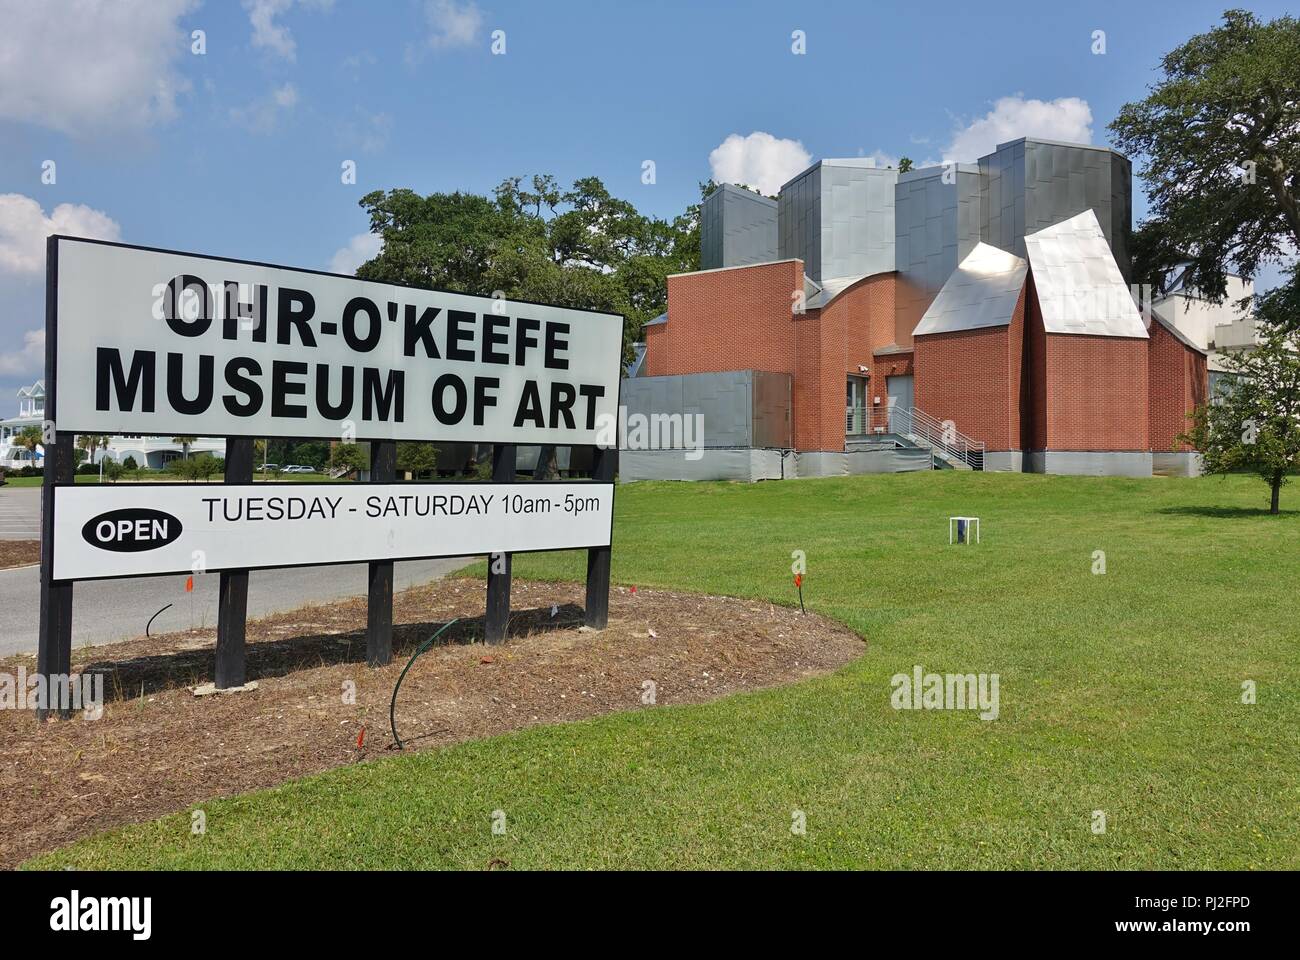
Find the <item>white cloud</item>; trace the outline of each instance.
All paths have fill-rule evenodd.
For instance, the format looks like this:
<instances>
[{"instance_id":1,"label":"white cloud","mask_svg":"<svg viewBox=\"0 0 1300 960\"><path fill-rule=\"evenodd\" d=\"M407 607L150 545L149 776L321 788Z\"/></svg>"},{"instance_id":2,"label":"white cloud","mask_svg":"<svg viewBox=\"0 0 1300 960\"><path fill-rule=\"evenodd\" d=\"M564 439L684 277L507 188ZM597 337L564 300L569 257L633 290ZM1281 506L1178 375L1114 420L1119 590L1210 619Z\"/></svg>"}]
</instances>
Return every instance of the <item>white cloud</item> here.
<instances>
[{"instance_id":1,"label":"white cloud","mask_svg":"<svg viewBox=\"0 0 1300 960\"><path fill-rule=\"evenodd\" d=\"M483 15L474 2L458 4L452 0L425 0L425 17L430 29L428 41L431 48L440 49L470 45L474 43L482 27Z\"/></svg>"},{"instance_id":2,"label":"white cloud","mask_svg":"<svg viewBox=\"0 0 1300 960\"><path fill-rule=\"evenodd\" d=\"M267 50L283 58L291 61L296 58L296 44L288 28L276 22L276 17L285 12L292 6L293 0L244 0L243 4L248 13L253 30L251 41L253 47Z\"/></svg>"},{"instance_id":3,"label":"white cloud","mask_svg":"<svg viewBox=\"0 0 1300 960\"><path fill-rule=\"evenodd\" d=\"M172 119L177 115L176 98L191 86L177 71L178 60L189 53L189 34L177 21L196 7L196 0L81 0L71 12L65 4L27 0L0 0L0 117L39 124L69 134L81 136L125 128L136 129Z\"/></svg>"},{"instance_id":4,"label":"white cloud","mask_svg":"<svg viewBox=\"0 0 1300 960\"><path fill-rule=\"evenodd\" d=\"M383 247L383 238L377 234L365 233L352 237L347 246L336 251L330 261L329 268L330 272L353 275L359 266L378 255Z\"/></svg>"},{"instance_id":5,"label":"white cloud","mask_svg":"<svg viewBox=\"0 0 1300 960\"><path fill-rule=\"evenodd\" d=\"M278 22L277 18L286 13L294 6L296 0L243 0L243 5L248 14L252 30L251 43L254 48L262 49L291 62L296 60L296 42L288 27ZM330 9L334 0L298 0L301 6L319 9Z\"/></svg>"},{"instance_id":6,"label":"white cloud","mask_svg":"<svg viewBox=\"0 0 1300 960\"><path fill-rule=\"evenodd\" d=\"M782 185L811 164L812 157L799 141L777 138L766 132L757 131L745 136L731 134L709 154L709 160L713 181L720 183L737 183L750 186L769 196L775 196Z\"/></svg>"},{"instance_id":7,"label":"white cloud","mask_svg":"<svg viewBox=\"0 0 1300 960\"><path fill-rule=\"evenodd\" d=\"M45 331L40 329L27 330L23 335L23 345L16 350L0 352L0 376L29 376L38 377L44 365Z\"/></svg>"},{"instance_id":8,"label":"white cloud","mask_svg":"<svg viewBox=\"0 0 1300 960\"><path fill-rule=\"evenodd\" d=\"M229 108L229 116L232 121L256 133L270 133L275 129L282 114L293 109L298 101L298 93L294 83L287 83L274 89L268 94L242 107Z\"/></svg>"},{"instance_id":9,"label":"white cloud","mask_svg":"<svg viewBox=\"0 0 1300 960\"><path fill-rule=\"evenodd\" d=\"M1076 97L1065 97L1050 101L1027 99L1020 93L998 99L986 115L956 129L943 153L943 161L972 162L994 150L998 144L1023 137L1030 137L1082 143L1092 143L1092 111L1087 101Z\"/></svg>"},{"instance_id":10,"label":"white cloud","mask_svg":"<svg viewBox=\"0 0 1300 960\"><path fill-rule=\"evenodd\" d=\"M22 194L0 194L0 270L17 274L38 275L45 269L45 242L48 235L57 234L112 240L120 239L120 226L104 213L84 205L64 203L56 206L47 218L37 201Z\"/></svg>"}]
</instances>

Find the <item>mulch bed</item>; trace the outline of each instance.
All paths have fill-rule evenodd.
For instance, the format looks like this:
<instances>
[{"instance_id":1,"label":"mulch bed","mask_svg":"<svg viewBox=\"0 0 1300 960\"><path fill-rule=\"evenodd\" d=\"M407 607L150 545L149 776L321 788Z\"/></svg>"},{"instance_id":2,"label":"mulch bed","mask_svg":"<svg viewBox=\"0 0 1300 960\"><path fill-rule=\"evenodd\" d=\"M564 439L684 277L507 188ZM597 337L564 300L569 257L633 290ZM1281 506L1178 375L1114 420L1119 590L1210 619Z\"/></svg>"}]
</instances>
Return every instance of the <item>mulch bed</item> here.
<instances>
[{"instance_id":1,"label":"mulch bed","mask_svg":"<svg viewBox=\"0 0 1300 960\"><path fill-rule=\"evenodd\" d=\"M40 540L0 540L0 569L5 569L29 565L38 563L40 559Z\"/></svg>"},{"instance_id":2,"label":"mulch bed","mask_svg":"<svg viewBox=\"0 0 1300 960\"><path fill-rule=\"evenodd\" d=\"M612 590L609 628L598 632L582 628L582 584L514 582L510 636L504 645L482 645L484 584L473 580L445 580L399 593L394 600L394 661L378 670L365 666L365 599L358 598L272 616L248 623L248 677L259 684L253 691L197 697L186 688L211 680L215 630L198 630L73 650L74 671L104 672L106 703L100 718L37 723L31 711L0 710L0 869L104 829L157 817L213 798L247 792L338 766L393 754L388 712L392 688L412 652L448 619L463 618L414 663L402 684L397 711L398 732L409 749L428 749L535 725L576 720L615 711L642 709L643 681L654 680L657 705L695 703L830 672L864 652L864 640L837 623L758 601L621 587ZM0 671L14 676L20 665L34 671L34 657L0 659ZM355 684L355 702L343 702L346 685Z\"/></svg>"}]
</instances>

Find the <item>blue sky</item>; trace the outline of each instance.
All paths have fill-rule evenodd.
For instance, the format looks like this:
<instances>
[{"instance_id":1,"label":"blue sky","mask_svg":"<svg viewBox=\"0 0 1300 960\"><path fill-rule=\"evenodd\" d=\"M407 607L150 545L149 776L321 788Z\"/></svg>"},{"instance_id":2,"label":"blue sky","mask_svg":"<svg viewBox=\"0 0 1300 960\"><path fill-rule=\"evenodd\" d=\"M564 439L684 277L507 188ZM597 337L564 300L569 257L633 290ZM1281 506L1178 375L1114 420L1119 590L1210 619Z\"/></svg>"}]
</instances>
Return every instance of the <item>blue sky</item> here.
<instances>
[{"instance_id":1,"label":"blue sky","mask_svg":"<svg viewBox=\"0 0 1300 960\"><path fill-rule=\"evenodd\" d=\"M779 183L807 157L875 155L883 160L972 159L996 142L1025 134L1106 143L1106 126L1122 103L1142 96L1161 54L1217 20L1224 3L890 3L884 2L620 3L477 0L130 0L73 6L69 0L0 0L0 413L11 413L13 390L40 375L39 329L43 326L43 235L50 229L113 237L129 242L317 268L352 265L369 247L359 198L373 188L486 192L507 176L548 171L565 183L592 173L645 212L670 217L698 198L698 182L714 176ZM1248 5L1263 17L1287 12L1279 2ZM340 183L341 163L356 162L356 185ZM193 30L204 30L205 54L191 52ZM655 183L641 183L645 160L655 162ZM806 53L791 51L796 29L806 36ZM505 54L491 52L496 30L504 31ZM54 161L55 183L41 181L45 162ZM1104 31L1105 54L1092 52L1098 30Z\"/></svg>"}]
</instances>

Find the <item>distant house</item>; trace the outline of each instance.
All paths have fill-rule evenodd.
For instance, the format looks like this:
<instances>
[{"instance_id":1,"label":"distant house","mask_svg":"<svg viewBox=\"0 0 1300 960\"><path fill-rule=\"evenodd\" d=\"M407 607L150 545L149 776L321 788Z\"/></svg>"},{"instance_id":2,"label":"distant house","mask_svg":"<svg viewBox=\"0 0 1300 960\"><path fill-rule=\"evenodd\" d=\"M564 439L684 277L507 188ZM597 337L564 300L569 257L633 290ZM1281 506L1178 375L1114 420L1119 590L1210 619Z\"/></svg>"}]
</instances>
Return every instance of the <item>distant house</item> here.
<instances>
[{"instance_id":1,"label":"distant house","mask_svg":"<svg viewBox=\"0 0 1300 960\"><path fill-rule=\"evenodd\" d=\"M40 429L45 419L45 389L43 381L38 380L34 385L18 390L19 408L18 415L0 421L0 468L13 470L29 466L42 466L45 449L39 444L34 454L16 443L18 435L26 428L34 426ZM167 436L115 435L107 438L107 444L96 452L93 462L97 463L106 458L120 462L131 456L141 468L162 469L171 461L185 455L184 445ZM196 438L189 446L190 455L206 453L223 458L225 454L225 438Z\"/></svg>"},{"instance_id":2,"label":"distant house","mask_svg":"<svg viewBox=\"0 0 1300 960\"><path fill-rule=\"evenodd\" d=\"M45 389L43 381L39 380L31 386L18 389L19 410L17 416L0 420L0 469L19 469L29 466L38 466L43 462L44 448L38 445L34 453L16 443L17 437L25 429L33 426L39 429L44 421L45 399Z\"/></svg>"}]
</instances>

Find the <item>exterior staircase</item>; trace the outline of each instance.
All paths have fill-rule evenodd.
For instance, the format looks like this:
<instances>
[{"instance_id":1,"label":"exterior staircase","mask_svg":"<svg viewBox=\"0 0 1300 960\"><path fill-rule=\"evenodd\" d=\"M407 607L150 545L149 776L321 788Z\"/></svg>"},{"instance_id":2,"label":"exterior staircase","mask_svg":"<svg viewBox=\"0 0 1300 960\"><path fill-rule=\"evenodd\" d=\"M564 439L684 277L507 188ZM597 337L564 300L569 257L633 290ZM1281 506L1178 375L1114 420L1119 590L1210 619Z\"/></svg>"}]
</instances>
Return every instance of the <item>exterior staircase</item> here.
<instances>
[{"instance_id":1,"label":"exterior staircase","mask_svg":"<svg viewBox=\"0 0 1300 960\"><path fill-rule=\"evenodd\" d=\"M918 408L895 406L888 408L846 408L846 450L857 450L906 447L928 449L932 455L935 467L939 469L982 470L984 465L985 444L956 430L952 424L941 422Z\"/></svg>"}]
</instances>

